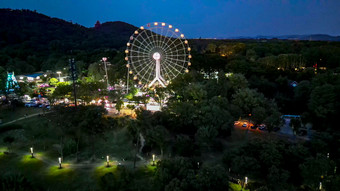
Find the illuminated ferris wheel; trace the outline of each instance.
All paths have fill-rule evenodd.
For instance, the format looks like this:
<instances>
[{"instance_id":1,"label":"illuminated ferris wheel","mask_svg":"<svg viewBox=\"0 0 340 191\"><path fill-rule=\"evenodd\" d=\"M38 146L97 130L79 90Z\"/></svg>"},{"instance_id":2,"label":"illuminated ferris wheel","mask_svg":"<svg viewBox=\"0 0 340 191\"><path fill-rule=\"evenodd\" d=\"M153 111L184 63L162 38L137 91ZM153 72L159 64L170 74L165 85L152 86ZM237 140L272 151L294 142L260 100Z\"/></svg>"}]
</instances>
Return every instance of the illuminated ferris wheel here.
<instances>
[{"instance_id":1,"label":"illuminated ferris wheel","mask_svg":"<svg viewBox=\"0 0 340 191\"><path fill-rule=\"evenodd\" d=\"M127 61L128 75L132 76L134 80L138 81L138 84L144 84L149 87L158 84L164 87L173 79L182 73L189 72L188 68L191 64L190 60L192 57L190 53L191 49L183 34L176 28L171 25L161 22L154 22L141 27L132 34L127 44L127 48L125 51L126 55L125 60Z\"/></svg>"}]
</instances>

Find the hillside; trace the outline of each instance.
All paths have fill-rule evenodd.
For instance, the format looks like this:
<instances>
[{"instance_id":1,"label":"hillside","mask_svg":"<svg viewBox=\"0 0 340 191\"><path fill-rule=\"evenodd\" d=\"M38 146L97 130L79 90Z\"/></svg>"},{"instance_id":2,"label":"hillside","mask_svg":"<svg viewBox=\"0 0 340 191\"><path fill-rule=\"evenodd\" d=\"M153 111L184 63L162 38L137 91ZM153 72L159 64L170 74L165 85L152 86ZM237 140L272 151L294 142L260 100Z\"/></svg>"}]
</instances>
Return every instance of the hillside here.
<instances>
[{"instance_id":1,"label":"hillside","mask_svg":"<svg viewBox=\"0 0 340 191\"><path fill-rule=\"evenodd\" d=\"M14 70L20 73L26 73L39 70L54 69L53 66L58 64L58 60L63 56L70 55L72 49L73 55L81 52L87 55L80 60L90 63L98 59L90 57L97 51L101 49L112 50L124 47L127 40L136 28L129 24L122 22L109 22L101 24L101 26L96 28L87 28L80 25L69 22L56 18L52 18L34 11L26 10L22 10L0 9L0 25L5 27L0 27L0 66ZM59 65L63 65L61 62Z\"/></svg>"}]
</instances>

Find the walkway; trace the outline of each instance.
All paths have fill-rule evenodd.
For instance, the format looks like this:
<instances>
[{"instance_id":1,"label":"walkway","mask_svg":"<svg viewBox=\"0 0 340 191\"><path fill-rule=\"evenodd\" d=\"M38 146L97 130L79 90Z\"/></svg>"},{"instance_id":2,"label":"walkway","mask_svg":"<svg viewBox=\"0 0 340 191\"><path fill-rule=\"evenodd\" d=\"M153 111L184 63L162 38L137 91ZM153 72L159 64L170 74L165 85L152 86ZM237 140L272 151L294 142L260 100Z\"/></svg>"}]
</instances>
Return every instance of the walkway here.
<instances>
[{"instance_id":1,"label":"walkway","mask_svg":"<svg viewBox=\"0 0 340 191\"><path fill-rule=\"evenodd\" d=\"M0 126L3 126L14 123L15 122L23 120L29 118L40 115L43 115L40 113L37 113L29 115L13 120L5 123L0 124ZM45 114L52 112L53 111L48 111L50 112L45 112Z\"/></svg>"}]
</instances>

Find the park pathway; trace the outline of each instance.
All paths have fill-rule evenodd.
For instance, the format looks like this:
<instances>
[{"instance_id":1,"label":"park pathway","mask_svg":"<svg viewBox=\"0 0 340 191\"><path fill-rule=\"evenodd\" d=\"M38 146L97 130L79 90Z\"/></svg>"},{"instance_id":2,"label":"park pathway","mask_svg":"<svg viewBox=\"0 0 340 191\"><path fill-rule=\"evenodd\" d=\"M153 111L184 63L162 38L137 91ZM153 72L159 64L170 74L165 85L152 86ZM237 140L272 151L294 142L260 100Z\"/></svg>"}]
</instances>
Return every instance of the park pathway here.
<instances>
[{"instance_id":1,"label":"park pathway","mask_svg":"<svg viewBox=\"0 0 340 191\"><path fill-rule=\"evenodd\" d=\"M0 124L0 126L3 126L14 123L15 122L23 120L29 118L40 115L43 115L40 113L37 113L29 115L13 120L5 123ZM53 111L50 111L48 112L43 113L46 114L51 112Z\"/></svg>"}]
</instances>

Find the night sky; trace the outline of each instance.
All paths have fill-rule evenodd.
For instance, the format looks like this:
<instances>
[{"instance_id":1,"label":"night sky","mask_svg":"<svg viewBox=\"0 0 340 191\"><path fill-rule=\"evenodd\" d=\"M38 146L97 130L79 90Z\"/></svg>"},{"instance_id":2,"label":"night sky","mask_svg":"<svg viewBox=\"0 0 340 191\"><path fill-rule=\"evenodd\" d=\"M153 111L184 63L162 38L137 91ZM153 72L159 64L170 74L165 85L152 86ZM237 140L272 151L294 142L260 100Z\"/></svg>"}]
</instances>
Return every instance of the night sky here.
<instances>
[{"instance_id":1,"label":"night sky","mask_svg":"<svg viewBox=\"0 0 340 191\"><path fill-rule=\"evenodd\" d=\"M49 16L59 18L77 23L87 27L93 27L97 19L101 22L112 21L123 21L137 26L156 21L169 23L180 29L188 38L222 38L244 36L271 35L308 34L321 34L340 35L340 0L0 0L0 8L25 9L35 10L38 12Z\"/></svg>"}]
</instances>

